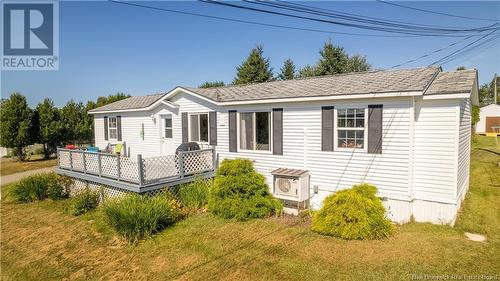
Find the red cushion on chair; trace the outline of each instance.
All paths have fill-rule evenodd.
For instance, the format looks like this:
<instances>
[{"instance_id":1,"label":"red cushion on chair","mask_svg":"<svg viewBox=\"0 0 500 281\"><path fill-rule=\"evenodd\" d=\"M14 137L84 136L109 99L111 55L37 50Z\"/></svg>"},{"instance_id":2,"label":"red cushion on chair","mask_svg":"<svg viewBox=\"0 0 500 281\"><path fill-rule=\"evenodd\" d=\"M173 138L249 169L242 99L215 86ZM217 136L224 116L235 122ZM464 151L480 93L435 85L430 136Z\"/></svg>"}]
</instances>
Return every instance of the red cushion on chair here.
<instances>
[{"instance_id":1,"label":"red cushion on chair","mask_svg":"<svg viewBox=\"0 0 500 281\"><path fill-rule=\"evenodd\" d=\"M76 146L72 144L69 144L64 147L67 149L75 149L76 147Z\"/></svg>"}]
</instances>

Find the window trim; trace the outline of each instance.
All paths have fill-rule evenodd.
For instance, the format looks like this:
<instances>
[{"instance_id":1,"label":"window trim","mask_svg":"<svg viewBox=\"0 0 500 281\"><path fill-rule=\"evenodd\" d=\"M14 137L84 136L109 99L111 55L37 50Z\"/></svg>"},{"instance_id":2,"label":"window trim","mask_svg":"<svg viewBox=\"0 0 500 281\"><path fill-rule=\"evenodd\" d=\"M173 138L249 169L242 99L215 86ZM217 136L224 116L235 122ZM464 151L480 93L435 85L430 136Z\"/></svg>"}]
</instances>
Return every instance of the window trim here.
<instances>
[{"instance_id":1,"label":"window trim","mask_svg":"<svg viewBox=\"0 0 500 281\"><path fill-rule=\"evenodd\" d=\"M107 123L108 134L108 138L109 140L113 140L117 141L118 139L118 127L117 116L108 116L107 119L108 125ZM111 131L113 128L116 132L116 137L114 138L112 137L111 132ZM116 125L112 128L110 124L112 119L114 119L115 124Z\"/></svg>"},{"instance_id":2,"label":"window trim","mask_svg":"<svg viewBox=\"0 0 500 281\"><path fill-rule=\"evenodd\" d=\"M256 153L267 154L273 154L273 122L272 109L269 110L249 110L237 111L237 146L238 152ZM252 124L254 129L253 134L253 138L254 148L257 144L256 139L256 113L260 112L269 113L269 150L245 149L241 149L240 142L241 144L241 138L240 134L241 128L241 122L240 113L252 113Z\"/></svg>"},{"instance_id":3,"label":"window trim","mask_svg":"<svg viewBox=\"0 0 500 281\"><path fill-rule=\"evenodd\" d=\"M165 139L173 139L173 133L174 135L173 128L173 115L171 114L165 114L161 115L163 125L162 128L162 137ZM169 129L172 131L171 137L166 137L166 130ZM171 121L171 126L169 127L166 126L166 119L170 119Z\"/></svg>"},{"instance_id":4,"label":"window trim","mask_svg":"<svg viewBox=\"0 0 500 281\"><path fill-rule=\"evenodd\" d=\"M205 144L209 144L210 140L210 117L208 112L189 112L188 115L188 140L191 142L195 142ZM200 140L201 136L200 115L204 115L203 114L207 115L207 141L202 141ZM199 140L193 140L191 134L191 126L192 128L191 121L191 116L193 115L197 115L198 131Z\"/></svg>"},{"instance_id":5,"label":"window trim","mask_svg":"<svg viewBox=\"0 0 500 281\"><path fill-rule=\"evenodd\" d=\"M368 105L339 105L341 106L336 105L334 108L334 151L351 151L349 152L358 151L367 152L368 142L367 144L368 138ZM338 127L338 110L343 110L345 109L364 109L364 127L362 128L363 132L363 140L364 138L363 148L347 148L338 146L338 130L361 130L361 127L355 127L351 128L347 127Z\"/></svg>"}]
</instances>

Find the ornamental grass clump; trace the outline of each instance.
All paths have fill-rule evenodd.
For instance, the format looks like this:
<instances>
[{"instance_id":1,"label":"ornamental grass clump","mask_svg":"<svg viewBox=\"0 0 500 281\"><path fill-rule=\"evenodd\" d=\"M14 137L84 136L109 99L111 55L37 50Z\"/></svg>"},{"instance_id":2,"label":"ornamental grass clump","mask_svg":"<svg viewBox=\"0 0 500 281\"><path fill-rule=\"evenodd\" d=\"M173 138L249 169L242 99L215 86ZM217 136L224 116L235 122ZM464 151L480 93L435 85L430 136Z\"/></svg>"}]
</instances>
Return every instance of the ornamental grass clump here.
<instances>
[{"instance_id":1,"label":"ornamental grass clump","mask_svg":"<svg viewBox=\"0 0 500 281\"><path fill-rule=\"evenodd\" d=\"M208 209L214 214L223 218L242 220L253 218L260 218L272 215L277 215L281 214L283 207L282 203L270 194L268 185L266 184L264 176L258 173L253 166L253 164L250 160L242 159L237 159L233 160L225 159L217 170L213 186L209 196Z\"/></svg>"},{"instance_id":2,"label":"ornamental grass clump","mask_svg":"<svg viewBox=\"0 0 500 281\"><path fill-rule=\"evenodd\" d=\"M205 179L197 179L194 181L186 184L182 184L179 188L177 195L182 206L189 212L195 212L201 210L205 208L208 202L209 191L213 180Z\"/></svg>"},{"instance_id":3,"label":"ornamental grass clump","mask_svg":"<svg viewBox=\"0 0 500 281\"><path fill-rule=\"evenodd\" d=\"M58 200L68 198L69 194L69 187L72 183L72 180L64 176L60 176L53 172L49 173L41 173L26 177L21 180L14 185L10 193L11 196L16 200L20 202L29 202L47 199Z\"/></svg>"},{"instance_id":4,"label":"ornamental grass clump","mask_svg":"<svg viewBox=\"0 0 500 281\"><path fill-rule=\"evenodd\" d=\"M385 209L381 201L376 195L377 187L367 184L362 184L358 185L354 185L351 189L339 191L329 196L324 200L322 208L314 213L312 221L312 230L321 234L339 237L345 239L381 239L389 236L393 231L393 226L389 220L385 218Z\"/></svg>"},{"instance_id":5,"label":"ornamental grass clump","mask_svg":"<svg viewBox=\"0 0 500 281\"><path fill-rule=\"evenodd\" d=\"M144 195L131 194L122 198L111 201L104 204L104 213L107 221L116 231L119 234L129 241L133 243L150 236L166 228L182 218L183 213L175 200L165 195L160 195L152 197Z\"/></svg>"},{"instance_id":6,"label":"ornamental grass clump","mask_svg":"<svg viewBox=\"0 0 500 281\"><path fill-rule=\"evenodd\" d=\"M76 216L78 216L88 212L97 208L99 204L100 200L100 196L99 192L91 190L87 188L82 191L78 193L69 200L68 208L70 213Z\"/></svg>"}]
</instances>

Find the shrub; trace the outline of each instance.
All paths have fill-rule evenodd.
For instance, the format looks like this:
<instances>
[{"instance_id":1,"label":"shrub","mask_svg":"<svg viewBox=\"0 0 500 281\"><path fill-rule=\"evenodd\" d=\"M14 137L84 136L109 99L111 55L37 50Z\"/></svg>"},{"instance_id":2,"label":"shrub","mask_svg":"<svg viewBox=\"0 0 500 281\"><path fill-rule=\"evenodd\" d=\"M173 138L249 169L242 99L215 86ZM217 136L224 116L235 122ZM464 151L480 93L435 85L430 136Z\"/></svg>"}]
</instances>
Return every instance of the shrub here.
<instances>
[{"instance_id":1,"label":"shrub","mask_svg":"<svg viewBox=\"0 0 500 281\"><path fill-rule=\"evenodd\" d=\"M207 204L209 191L212 181L200 179L196 179L196 180L190 183L181 185L178 191L178 195L180 203L187 209L190 211L195 211L204 208Z\"/></svg>"},{"instance_id":2,"label":"shrub","mask_svg":"<svg viewBox=\"0 0 500 281\"><path fill-rule=\"evenodd\" d=\"M124 197L124 198L108 202L104 206L104 211L107 221L118 233L131 242L136 242L141 239L145 238L164 229L178 220L182 217L182 212L176 201L166 196L162 195L151 197L132 194Z\"/></svg>"},{"instance_id":3,"label":"shrub","mask_svg":"<svg viewBox=\"0 0 500 281\"><path fill-rule=\"evenodd\" d=\"M76 216L83 214L92 210L96 208L99 204L99 200L100 196L99 192L93 191L88 188L80 192L70 199L68 206L69 206L68 211L72 214Z\"/></svg>"},{"instance_id":4,"label":"shrub","mask_svg":"<svg viewBox=\"0 0 500 281\"><path fill-rule=\"evenodd\" d=\"M392 233L393 227L390 221L385 218L385 210L380 199L376 195L376 187L366 184L356 185L351 189L340 191L327 197L324 201L321 209L314 213L312 223L312 230L319 233L339 237L345 239L379 239L387 237Z\"/></svg>"},{"instance_id":5,"label":"shrub","mask_svg":"<svg viewBox=\"0 0 500 281\"><path fill-rule=\"evenodd\" d=\"M29 202L49 198L55 200L63 199L68 197L68 189L71 182L68 178L58 175L52 172L53 173L45 173L33 175L22 179L22 180L15 184L11 192L12 196L18 201L23 202Z\"/></svg>"},{"instance_id":6,"label":"shrub","mask_svg":"<svg viewBox=\"0 0 500 281\"><path fill-rule=\"evenodd\" d=\"M216 215L225 218L233 218L239 220L243 220L251 218L260 218L275 214L281 214L283 206L280 201L272 197L266 184L264 176L256 172L251 161L244 159L240 159L230 160L226 159L221 164L216 173L214 184L209 197L208 207L211 212Z\"/></svg>"}]
</instances>

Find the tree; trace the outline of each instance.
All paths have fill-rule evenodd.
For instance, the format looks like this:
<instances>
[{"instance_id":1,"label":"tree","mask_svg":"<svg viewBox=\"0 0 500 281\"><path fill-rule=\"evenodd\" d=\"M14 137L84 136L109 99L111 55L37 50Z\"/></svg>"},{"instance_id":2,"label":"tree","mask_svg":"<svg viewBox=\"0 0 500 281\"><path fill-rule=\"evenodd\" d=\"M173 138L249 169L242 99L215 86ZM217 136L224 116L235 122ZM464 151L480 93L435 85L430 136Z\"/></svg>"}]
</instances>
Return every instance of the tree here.
<instances>
[{"instance_id":1,"label":"tree","mask_svg":"<svg viewBox=\"0 0 500 281\"><path fill-rule=\"evenodd\" d=\"M348 58L347 72L362 72L371 70L371 66L367 61L366 56L365 56L357 54L352 56Z\"/></svg>"},{"instance_id":2,"label":"tree","mask_svg":"<svg viewBox=\"0 0 500 281\"><path fill-rule=\"evenodd\" d=\"M336 74L344 73L348 71L349 58L347 54L342 47L333 45L331 42L325 42L323 48L320 52L321 57L316 67L316 75L318 76Z\"/></svg>"},{"instance_id":3,"label":"tree","mask_svg":"<svg viewBox=\"0 0 500 281\"><path fill-rule=\"evenodd\" d=\"M43 144L44 150L44 158L48 159L52 153L56 151L58 145L60 144L62 135L62 128L60 120L59 110L55 107L53 102L50 98L46 98L38 104L35 111L38 117L38 133L37 142Z\"/></svg>"},{"instance_id":4,"label":"tree","mask_svg":"<svg viewBox=\"0 0 500 281\"><path fill-rule=\"evenodd\" d=\"M280 70L280 74L278 76L279 79L282 80L287 80L294 79L296 75L296 69L295 65L291 59L290 58L286 60L285 59L283 66Z\"/></svg>"},{"instance_id":5,"label":"tree","mask_svg":"<svg viewBox=\"0 0 500 281\"><path fill-rule=\"evenodd\" d=\"M98 107L106 105L123 99L131 97L128 95L119 92L115 94L114 95L102 96L98 97L97 101L95 106Z\"/></svg>"},{"instance_id":6,"label":"tree","mask_svg":"<svg viewBox=\"0 0 500 281\"><path fill-rule=\"evenodd\" d=\"M481 85L479 89L479 100L481 108L483 106L485 106L494 103L494 95L492 90L489 84L487 83L485 83Z\"/></svg>"},{"instance_id":7,"label":"tree","mask_svg":"<svg viewBox=\"0 0 500 281\"><path fill-rule=\"evenodd\" d=\"M457 71L466 70L466 67L464 66L460 66L456 68Z\"/></svg>"},{"instance_id":8,"label":"tree","mask_svg":"<svg viewBox=\"0 0 500 281\"><path fill-rule=\"evenodd\" d=\"M475 105L472 105L471 118L472 133L474 134L476 129L476 125L479 121L480 117L480 107Z\"/></svg>"},{"instance_id":9,"label":"tree","mask_svg":"<svg viewBox=\"0 0 500 281\"><path fill-rule=\"evenodd\" d=\"M221 87L225 86L225 83L222 81L215 81L211 82L207 81L198 86L200 87L198 88L206 88Z\"/></svg>"},{"instance_id":10,"label":"tree","mask_svg":"<svg viewBox=\"0 0 500 281\"><path fill-rule=\"evenodd\" d=\"M315 67L308 65L305 66L299 70L298 77L303 78L316 76L317 71Z\"/></svg>"},{"instance_id":11,"label":"tree","mask_svg":"<svg viewBox=\"0 0 500 281\"><path fill-rule=\"evenodd\" d=\"M60 111L61 122L62 126L62 136L61 140L65 143L88 142L91 140L92 134L92 122L90 117L88 116L86 108L82 102L77 103L72 100L70 100Z\"/></svg>"},{"instance_id":12,"label":"tree","mask_svg":"<svg viewBox=\"0 0 500 281\"><path fill-rule=\"evenodd\" d=\"M36 139L37 125L36 117L32 109L28 105L25 97L19 93L13 93L9 99L3 100L1 104L0 125L1 130L0 143L1 146L15 149L17 155L20 161L24 161L26 156L24 149L26 146L34 143Z\"/></svg>"},{"instance_id":13,"label":"tree","mask_svg":"<svg viewBox=\"0 0 500 281\"><path fill-rule=\"evenodd\" d=\"M249 55L245 61L237 67L237 73L232 83L236 85L241 84L256 83L265 82L273 80L273 76L272 69L268 58L264 58L263 53L263 47L259 45L252 49Z\"/></svg>"}]
</instances>

